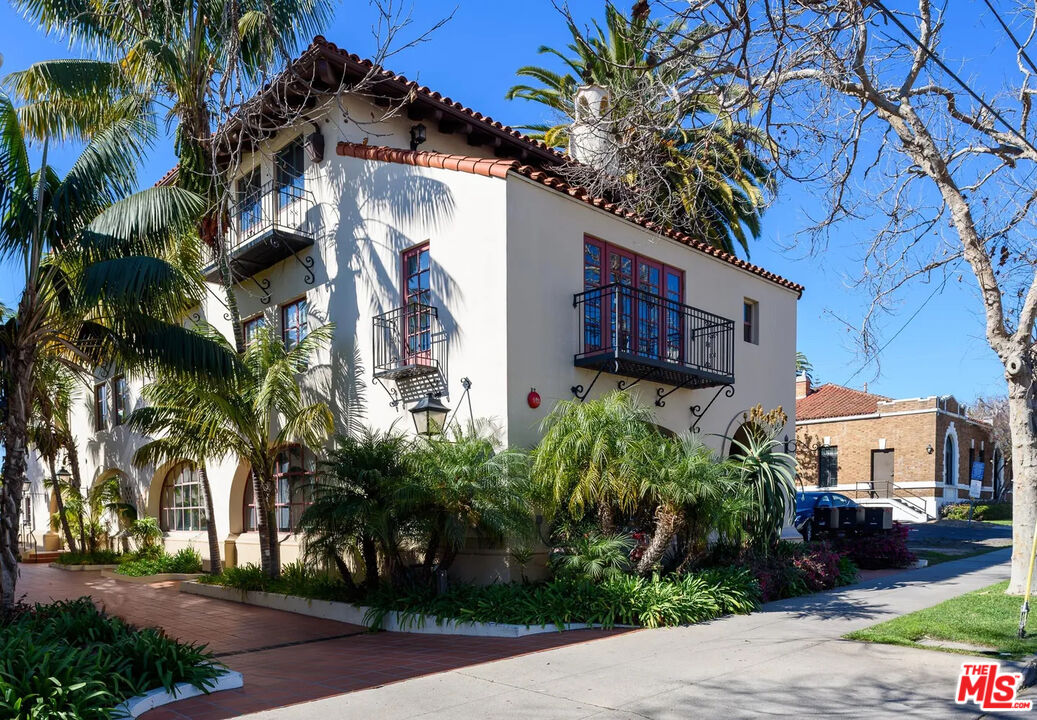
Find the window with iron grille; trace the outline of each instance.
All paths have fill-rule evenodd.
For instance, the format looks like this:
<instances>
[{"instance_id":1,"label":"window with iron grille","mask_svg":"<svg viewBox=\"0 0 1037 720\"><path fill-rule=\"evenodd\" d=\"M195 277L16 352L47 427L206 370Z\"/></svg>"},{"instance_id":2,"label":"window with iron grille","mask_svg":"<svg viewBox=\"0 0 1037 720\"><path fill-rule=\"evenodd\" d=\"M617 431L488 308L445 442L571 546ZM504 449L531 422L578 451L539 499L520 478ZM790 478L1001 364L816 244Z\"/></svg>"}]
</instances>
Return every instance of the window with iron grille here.
<instances>
[{"instance_id":1,"label":"window with iron grille","mask_svg":"<svg viewBox=\"0 0 1037 720\"><path fill-rule=\"evenodd\" d=\"M838 450L837 446L825 446L818 449L818 487L835 487L838 483Z\"/></svg>"}]
</instances>

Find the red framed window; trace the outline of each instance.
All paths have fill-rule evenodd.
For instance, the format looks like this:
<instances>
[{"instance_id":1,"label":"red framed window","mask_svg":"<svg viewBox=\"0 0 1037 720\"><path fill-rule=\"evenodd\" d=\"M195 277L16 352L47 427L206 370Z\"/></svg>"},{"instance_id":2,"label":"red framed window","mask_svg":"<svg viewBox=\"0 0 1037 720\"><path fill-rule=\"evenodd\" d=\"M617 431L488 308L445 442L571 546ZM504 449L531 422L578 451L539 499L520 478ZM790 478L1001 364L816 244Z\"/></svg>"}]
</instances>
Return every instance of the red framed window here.
<instances>
[{"instance_id":1,"label":"red framed window","mask_svg":"<svg viewBox=\"0 0 1037 720\"><path fill-rule=\"evenodd\" d=\"M291 349L308 335L308 303L306 298L302 298L281 307L281 329L282 339L287 349Z\"/></svg>"},{"instance_id":2,"label":"red framed window","mask_svg":"<svg viewBox=\"0 0 1037 720\"><path fill-rule=\"evenodd\" d=\"M299 520L307 507L312 504L316 471L316 461L312 452L302 446L294 445L278 454L275 471L275 500L274 509L278 532L293 533L297 530ZM246 488L244 503L244 531L249 532L257 530L256 509L253 484L249 481Z\"/></svg>"},{"instance_id":3,"label":"red framed window","mask_svg":"<svg viewBox=\"0 0 1037 720\"><path fill-rule=\"evenodd\" d=\"M242 325L244 342L246 349L254 340L257 334L261 328L265 327L265 317L261 314L243 321Z\"/></svg>"},{"instance_id":4,"label":"red framed window","mask_svg":"<svg viewBox=\"0 0 1037 720\"><path fill-rule=\"evenodd\" d=\"M684 356L684 337L682 305L684 293L684 271L586 235L584 251L584 291L590 291L612 285L621 286L615 289L603 290L596 302L592 296L584 307L584 337L585 353L600 349L616 350L650 358L681 362Z\"/></svg>"},{"instance_id":5,"label":"red framed window","mask_svg":"<svg viewBox=\"0 0 1037 720\"><path fill-rule=\"evenodd\" d=\"M430 275L430 246L427 242L402 252L401 261L402 272L401 283L401 295L405 309L403 343L403 355L407 364L417 364L430 359L432 340L432 311L428 308L431 294Z\"/></svg>"},{"instance_id":6,"label":"red framed window","mask_svg":"<svg viewBox=\"0 0 1037 720\"><path fill-rule=\"evenodd\" d=\"M129 416L129 392L128 383L124 375L118 375L113 380L114 392L113 396L114 404L114 420L116 425L123 425Z\"/></svg>"},{"instance_id":7,"label":"red framed window","mask_svg":"<svg viewBox=\"0 0 1037 720\"><path fill-rule=\"evenodd\" d=\"M94 386L95 430L100 431L107 429L109 422L109 392L107 384L101 383Z\"/></svg>"}]
</instances>

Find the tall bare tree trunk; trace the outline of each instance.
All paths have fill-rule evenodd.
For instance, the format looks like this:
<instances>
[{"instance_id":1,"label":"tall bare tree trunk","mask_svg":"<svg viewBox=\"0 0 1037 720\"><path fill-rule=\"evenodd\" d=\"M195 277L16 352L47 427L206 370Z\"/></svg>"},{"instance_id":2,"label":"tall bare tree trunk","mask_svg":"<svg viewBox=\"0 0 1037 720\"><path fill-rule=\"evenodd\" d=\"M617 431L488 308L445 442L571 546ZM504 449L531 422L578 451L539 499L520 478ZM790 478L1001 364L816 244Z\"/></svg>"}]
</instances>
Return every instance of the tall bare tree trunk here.
<instances>
[{"instance_id":1,"label":"tall bare tree trunk","mask_svg":"<svg viewBox=\"0 0 1037 720\"><path fill-rule=\"evenodd\" d=\"M206 465L202 463L199 469L205 498L207 535L209 547L210 567L210 574L217 575L222 574L222 567L219 543L215 519L210 482L208 477Z\"/></svg>"},{"instance_id":2,"label":"tall bare tree trunk","mask_svg":"<svg viewBox=\"0 0 1037 720\"><path fill-rule=\"evenodd\" d=\"M18 572L19 532L23 487L26 478L27 460L27 435L31 378L34 362L33 350L16 343L10 349L6 361L8 389L8 413L6 425L6 443L0 490L0 602L3 608L10 608L14 603ZM20 310L25 307L30 291L28 287L23 295Z\"/></svg>"},{"instance_id":3,"label":"tall bare tree trunk","mask_svg":"<svg viewBox=\"0 0 1037 720\"><path fill-rule=\"evenodd\" d=\"M260 479L258 474L253 470L253 491L256 508L256 528L259 535L261 566L265 574L271 578L278 578L280 573L279 550L277 539L277 528L272 505L270 488L271 484Z\"/></svg>"},{"instance_id":4,"label":"tall bare tree trunk","mask_svg":"<svg viewBox=\"0 0 1037 720\"><path fill-rule=\"evenodd\" d=\"M1037 519L1037 434L1034 427L1033 406L1030 395L1033 390L1033 380L1021 382L1009 376L1009 419L1012 443L1013 499L1013 546L1011 579L1007 592L1020 595L1025 593L1034 530Z\"/></svg>"}]
</instances>

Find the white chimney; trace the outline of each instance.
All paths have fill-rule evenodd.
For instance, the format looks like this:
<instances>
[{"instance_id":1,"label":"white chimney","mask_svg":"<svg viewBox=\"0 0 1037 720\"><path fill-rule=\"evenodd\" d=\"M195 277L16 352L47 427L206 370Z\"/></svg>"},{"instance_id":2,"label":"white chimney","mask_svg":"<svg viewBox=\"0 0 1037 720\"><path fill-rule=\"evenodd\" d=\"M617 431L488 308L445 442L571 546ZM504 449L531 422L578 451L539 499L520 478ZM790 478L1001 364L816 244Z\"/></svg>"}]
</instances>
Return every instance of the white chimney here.
<instances>
[{"instance_id":1,"label":"white chimney","mask_svg":"<svg viewBox=\"0 0 1037 720\"><path fill-rule=\"evenodd\" d=\"M570 129L569 153L575 160L610 174L617 174L619 168L617 143L614 135L610 92L607 88L594 84L578 87L574 98L575 110L575 117Z\"/></svg>"}]
</instances>

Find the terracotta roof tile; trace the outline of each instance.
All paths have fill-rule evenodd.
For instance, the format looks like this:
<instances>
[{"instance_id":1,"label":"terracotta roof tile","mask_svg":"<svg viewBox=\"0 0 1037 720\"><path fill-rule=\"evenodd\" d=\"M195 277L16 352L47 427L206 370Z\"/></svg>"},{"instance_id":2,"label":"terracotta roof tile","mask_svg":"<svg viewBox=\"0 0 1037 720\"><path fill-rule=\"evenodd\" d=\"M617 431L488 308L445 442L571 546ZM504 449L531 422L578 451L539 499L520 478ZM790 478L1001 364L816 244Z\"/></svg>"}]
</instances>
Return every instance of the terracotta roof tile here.
<instances>
[{"instance_id":1,"label":"terracotta roof tile","mask_svg":"<svg viewBox=\"0 0 1037 720\"><path fill-rule=\"evenodd\" d=\"M712 256L794 291L801 295L804 287L681 232L661 227L647 219L632 213L599 197L591 196L586 188L571 185L563 179L542 169L527 165L522 165L514 160L496 160L424 151L411 151L388 147L339 142L337 146L337 153L343 156L424 167L466 172L490 177L505 178L510 171L591 205L602 209L662 235L678 241L696 250Z\"/></svg>"},{"instance_id":2,"label":"terracotta roof tile","mask_svg":"<svg viewBox=\"0 0 1037 720\"><path fill-rule=\"evenodd\" d=\"M798 399L796 403L796 420L807 420L876 414L878 402L891 400L889 398L833 384L824 384L803 398Z\"/></svg>"}]
</instances>

